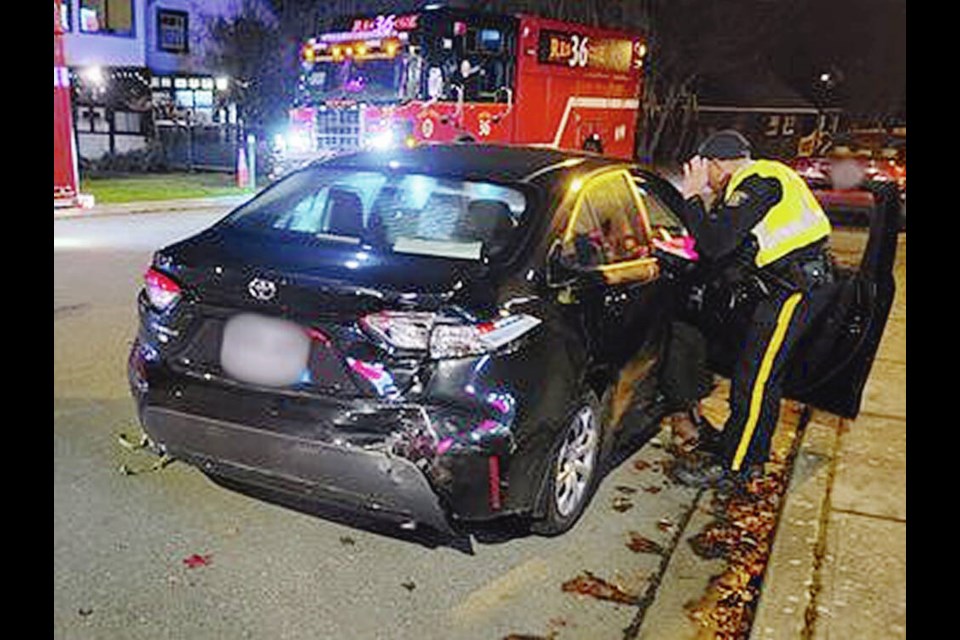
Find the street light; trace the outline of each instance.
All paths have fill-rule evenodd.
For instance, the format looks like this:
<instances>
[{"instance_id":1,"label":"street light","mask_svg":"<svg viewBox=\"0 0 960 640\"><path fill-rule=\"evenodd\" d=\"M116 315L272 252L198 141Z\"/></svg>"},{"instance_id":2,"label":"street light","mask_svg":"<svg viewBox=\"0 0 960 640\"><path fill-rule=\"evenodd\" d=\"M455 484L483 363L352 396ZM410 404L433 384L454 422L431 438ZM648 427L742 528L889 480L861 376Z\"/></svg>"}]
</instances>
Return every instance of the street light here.
<instances>
[{"instance_id":1,"label":"street light","mask_svg":"<svg viewBox=\"0 0 960 640\"><path fill-rule=\"evenodd\" d=\"M814 92L818 114L818 120L815 141L814 154L818 153L821 149L825 133L827 116L826 111L832 101L832 91L840 79L840 75L833 73L834 69L822 71L814 84Z\"/></svg>"},{"instance_id":2,"label":"street light","mask_svg":"<svg viewBox=\"0 0 960 640\"><path fill-rule=\"evenodd\" d=\"M86 69L82 72L82 74L85 80L97 85L102 85L104 82L104 78L102 70L99 66L93 66Z\"/></svg>"}]
</instances>

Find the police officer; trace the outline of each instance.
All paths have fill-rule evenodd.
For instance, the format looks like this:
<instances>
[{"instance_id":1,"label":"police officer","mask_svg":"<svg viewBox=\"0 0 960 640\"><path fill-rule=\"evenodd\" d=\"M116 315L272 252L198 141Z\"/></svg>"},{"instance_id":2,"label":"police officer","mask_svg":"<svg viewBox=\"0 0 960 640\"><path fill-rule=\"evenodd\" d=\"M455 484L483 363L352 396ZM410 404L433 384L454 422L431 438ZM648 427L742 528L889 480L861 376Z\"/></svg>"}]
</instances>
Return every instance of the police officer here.
<instances>
[{"instance_id":1,"label":"police officer","mask_svg":"<svg viewBox=\"0 0 960 640\"><path fill-rule=\"evenodd\" d=\"M729 401L731 414L718 437L713 439L711 464L693 463L691 458L682 458L676 476L687 484L701 485L731 474L741 479L762 472L762 464L768 459L771 437L778 420L783 381L792 349L826 304L821 287L832 280L831 265L825 248L832 226L805 182L792 169L776 161L751 159L749 142L737 131L727 130L708 135L699 148L697 155L685 165L682 189L686 202L685 217L703 261L718 265L724 281L721 285L735 305L747 305L750 320L735 362Z\"/></svg>"}]
</instances>

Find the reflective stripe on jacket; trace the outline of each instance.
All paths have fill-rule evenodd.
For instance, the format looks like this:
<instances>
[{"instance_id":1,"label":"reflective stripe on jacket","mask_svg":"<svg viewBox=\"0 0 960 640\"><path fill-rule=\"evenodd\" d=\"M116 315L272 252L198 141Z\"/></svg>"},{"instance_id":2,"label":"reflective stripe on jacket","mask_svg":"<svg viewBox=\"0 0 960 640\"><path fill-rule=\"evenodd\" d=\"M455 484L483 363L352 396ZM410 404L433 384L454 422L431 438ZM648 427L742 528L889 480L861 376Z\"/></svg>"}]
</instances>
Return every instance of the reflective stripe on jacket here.
<instances>
[{"instance_id":1,"label":"reflective stripe on jacket","mask_svg":"<svg viewBox=\"0 0 960 640\"><path fill-rule=\"evenodd\" d=\"M830 223L816 199L801 177L784 164L769 160L756 160L734 173L725 189L725 200L728 200L743 180L753 175L763 178L776 178L782 187L782 197L751 230L757 239L759 247L755 260L757 267L764 267L794 251L827 237L831 231Z\"/></svg>"}]
</instances>

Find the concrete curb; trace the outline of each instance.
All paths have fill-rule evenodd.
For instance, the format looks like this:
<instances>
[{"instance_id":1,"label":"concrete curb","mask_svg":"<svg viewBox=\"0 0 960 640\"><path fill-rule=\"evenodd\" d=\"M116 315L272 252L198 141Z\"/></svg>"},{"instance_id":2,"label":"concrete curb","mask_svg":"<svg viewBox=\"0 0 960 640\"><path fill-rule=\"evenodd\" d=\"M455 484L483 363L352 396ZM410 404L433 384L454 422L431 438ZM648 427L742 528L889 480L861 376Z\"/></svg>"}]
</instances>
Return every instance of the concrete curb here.
<instances>
[{"instance_id":1,"label":"concrete curb","mask_svg":"<svg viewBox=\"0 0 960 640\"><path fill-rule=\"evenodd\" d=\"M149 213L165 213L190 210L219 209L228 210L236 207L244 203L255 195L252 193L235 196L231 196L155 201L146 201L118 204L97 205L88 209L76 207L54 209L54 219L64 219L102 217Z\"/></svg>"},{"instance_id":2,"label":"concrete curb","mask_svg":"<svg viewBox=\"0 0 960 640\"><path fill-rule=\"evenodd\" d=\"M829 503L837 451L837 437L840 419L815 411L803 432L793 467L766 568L758 606L751 628L750 640L805 637L808 625L808 611L819 587L818 576L823 551L821 545Z\"/></svg>"}]
</instances>

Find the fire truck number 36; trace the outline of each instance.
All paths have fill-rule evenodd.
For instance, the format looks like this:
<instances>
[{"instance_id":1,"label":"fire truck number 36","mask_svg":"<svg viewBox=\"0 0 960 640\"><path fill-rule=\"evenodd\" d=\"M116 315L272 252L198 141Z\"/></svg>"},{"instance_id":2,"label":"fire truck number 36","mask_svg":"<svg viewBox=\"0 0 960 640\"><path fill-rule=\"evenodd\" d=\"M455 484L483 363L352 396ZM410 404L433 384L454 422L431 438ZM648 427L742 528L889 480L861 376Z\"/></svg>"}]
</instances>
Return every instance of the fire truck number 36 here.
<instances>
[{"instance_id":1,"label":"fire truck number 36","mask_svg":"<svg viewBox=\"0 0 960 640\"><path fill-rule=\"evenodd\" d=\"M587 65L589 52L588 43L589 37L580 37L579 35L571 34L572 46L572 53L568 63L572 68L577 66L584 67Z\"/></svg>"}]
</instances>

